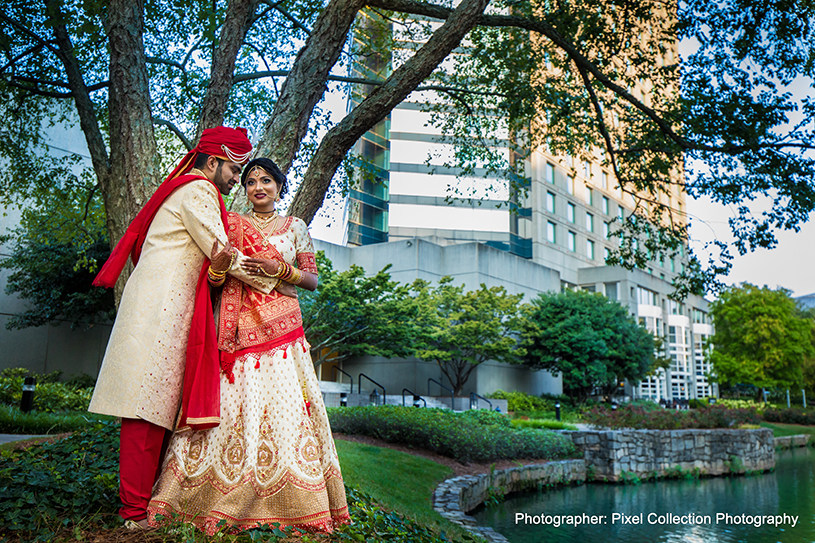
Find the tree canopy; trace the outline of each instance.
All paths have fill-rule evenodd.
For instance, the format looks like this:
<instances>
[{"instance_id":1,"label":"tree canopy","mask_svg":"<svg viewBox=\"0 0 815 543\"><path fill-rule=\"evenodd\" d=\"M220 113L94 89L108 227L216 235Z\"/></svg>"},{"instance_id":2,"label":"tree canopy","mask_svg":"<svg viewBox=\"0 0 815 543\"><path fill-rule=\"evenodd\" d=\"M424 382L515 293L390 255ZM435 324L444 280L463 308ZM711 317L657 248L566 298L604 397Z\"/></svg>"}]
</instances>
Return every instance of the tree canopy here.
<instances>
[{"instance_id":1,"label":"tree canopy","mask_svg":"<svg viewBox=\"0 0 815 543\"><path fill-rule=\"evenodd\" d=\"M530 303L522 331L522 345L526 350L522 363L533 369L543 369L562 375L564 392L582 403L591 395L594 389L614 390L624 378L636 384L650 373L658 362L655 356L655 341L653 335L637 323L624 307L598 293L567 290L559 293L542 293Z\"/></svg>"},{"instance_id":2,"label":"tree canopy","mask_svg":"<svg viewBox=\"0 0 815 543\"><path fill-rule=\"evenodd\" d=\"M687 238L687 216L664 195L676 184L693 196L733 205L739 214L731 221L738 252L775 245L774 229L797 229L815 207L812 149L815 108L809 98L798 104L783 88L797 77L813 75L813 6L804 1L689 1L673 5L651 0L589 0L577 3L560 0L464 0L456 5L408 0L217 0L211 4L189 1L9 0L0 14L0 91L3 113L0 117L0 152L10 165L0 184L5 203L48 189L47 169L36 164L43 152L42 125L55 120L80 125L89 150L95 197L102 201L110 242L115 242L184 148L189 148L203 129L223 123L248 126L260 134L259 154L270 157L301 182L288 211L310 222L320 207L344 159L357 139L412 93L419 93L456 150L451 166L463 176L483 167L510 180L516 198L524 192L523 169L529 150L541 147L580 159L596 152L614 172L622 191L633 196L635 211L622 225L631 233L609 262L630 266L677 251ZM345 73L359 13L376 13L396 37L372 41L353 54L377 53L393 62L374 80L351 78ZM333 80L368 86L367 96L337 124L327 125L318 105ZM722 244L720 257L704 264L693 259L679 290L697 292L715 284L715 274L728 270L729 250ZM766 195L774 202L767 213L751 214L748 203ZM675 44L683 39L696 47L681 63ZM786 124L792 112L800 113L801 121L790 129ZM316 139L317 128L328 130Z\"/></svg>"},{"instance_id":3,"label":"tree canopy","mask_svg":"<svg viewBox=\"0 0 815 543\"><path fill-rule=\"evenodd\" d=\"M424 333L423 342L416 350L415 356L420 359L436 362L452 386L455 394L460 394L472 373L479 365L489 360L510 363L519 363L524 350L519 344L517 336L521 326L520 305L523 295L509 295L504 287L491 287L481 284L479 289L465 292L463 286L452 285L453 278L446 276L435 287L423 280L418 280L411 286L416 294L416 302L423 312L418 318Z\"/></svg>"},{"instance_id":4,"label":"tree canopy","mask_svg":"<svg viewBox=\"0 0 815 543\"><path fill-rule=\"evenodd\" d=\"M321 251L316 254L319 273L319 284L315 292L299 291L299 299L304 321L304 331L311 344L312 357L315 366L328 362L341 362L349 357L367 355L391 358L412 356L423 334L417 316L421 312L407 285L402 285L392 280L388 272L390 264L371 277L366 277L363 269L356 265L345 271L339 272L333 269L331 261Z\"/></svg>"},{"instance_id":5,"label":"tree canopy","mask_svg":"<svg viewBox=\"0 0 815 543\"><path fill-rule=\"evenodd\" d=\"M801 313L787 289L772 290L765 286L761 288L747 283L726 289L710 307L716 333L710 339L713 349L710 353L716 380L726 385L750 384L760 388L785 388L800 387L803 383L803 371L809 371L811 360L815 355L813 344L814 321Z\"/></svg>"}]
</instances>

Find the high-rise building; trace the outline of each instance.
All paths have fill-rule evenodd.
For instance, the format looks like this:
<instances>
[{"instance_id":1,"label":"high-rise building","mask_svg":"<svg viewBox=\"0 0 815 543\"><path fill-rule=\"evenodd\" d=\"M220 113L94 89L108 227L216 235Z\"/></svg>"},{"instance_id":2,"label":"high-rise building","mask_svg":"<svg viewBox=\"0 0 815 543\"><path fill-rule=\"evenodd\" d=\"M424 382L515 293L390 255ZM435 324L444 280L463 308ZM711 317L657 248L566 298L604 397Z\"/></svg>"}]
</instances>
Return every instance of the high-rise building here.
<instances>
[{"instance_id":1,"label":"high-rise building","mask_svg":"<svg viewBox=\"0 0 815 543\"><path fill-rule=\"evenodd\" d=\"M705 299L692 295L681 303L668 298L674 289L671 281L684 270L687 260L684 249L675 258L649 261L645 269L632 271L606 266L605 261L620 239L611 234L636 206L633 198L619 189L612 172L607 166L599 149L580 157L556 156L543 149L534 149L525 159L526 195L511 196L507 181L483 176L487 170L477 171L471 178L459 178L455 169L444 166L454 149L443 141L421 102L407 100L360 140L355 151L369 167L355 182L348 200L347 244L357 246L422 238L444 246L469 242L479 242L558 272L562 288L579 288L601 293L629 308L645 327L664 340L666 353L672 361L670 367L627 389L632 396L659 399L692 399L718 394L708 379L711 370L704 357L705 341L712 333ZM686 194L675 183L660 196L662 204L670 208L675 220L683 221ZM354 65L357 77L383 77L388 63L368 56ZM359 101L369 89L357 84L351 94L349 108ZM642 97L648 94L645 81L634 92Z\"/></svg>"}]
</instances>

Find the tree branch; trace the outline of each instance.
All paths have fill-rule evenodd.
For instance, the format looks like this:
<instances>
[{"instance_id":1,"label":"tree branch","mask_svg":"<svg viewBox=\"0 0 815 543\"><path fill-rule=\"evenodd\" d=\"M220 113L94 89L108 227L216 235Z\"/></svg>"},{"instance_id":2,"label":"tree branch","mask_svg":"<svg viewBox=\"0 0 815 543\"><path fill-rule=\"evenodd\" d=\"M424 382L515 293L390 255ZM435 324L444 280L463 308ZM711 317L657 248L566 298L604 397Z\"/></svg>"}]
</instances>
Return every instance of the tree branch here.
<instances>
[{"instance_id":1,"label":"tree branch","mask_svg":"<svg viewBox=\"0 0 815 543\"><path fill-rule=\"evenodd\" d=\"M42 46L47 48L57 55L58 50L52 45L50 41L46 40L17 21L6 16L2 10L0 10L0 21L6 22L16 28L36 41Z\"/></svg>"},{"instance_id":2,"label":"tree branch","mask_svg":"<svg viewBox=\"0 0 815 543\"><path fill-rule=\"evenodd\" d=\"M713 146L688 140L680 135L654 110L635 97L623 87L612 81L571 43L558 33L556 29L544 20L508 15L482 15L477 24L481 26L494 27L515 27L538 33L545 36L563 51L577 67L591 74L594 78L642 113L659 127L659 128L670 140L683 149L725 153L732 156L753 148L749 146L733 145ZM412 0L367 0L368 6L415 15L421 15L435 19L446 20L451 16L452 9L445 7ZM793 145L777 144L781 147L793 147ZM802 148L808 148L801 143Z\"/></svg>"},{"instance_id":3,"label":"tree branch","mask_svg":"<svg viewBox=\"0 0 815 543\"><path fill-rule=\"evenodd\" d=\"M322 204L333 176L348 151L363 134L383 118L425 79L451 51L455 49L469 30L477 23L489 0L463 0L450 15L445 22L413 56L391 74L382 85L374 89L349 115L327 132L320 144L289 209L289 214L301 217L306 223L310 222Z\"/></svg>"},{"instance_id":4,"label":"tree branch","mask_svg":"<svg viewBox=\"0 0 815 543\"><path fill-rule=\"evenodd\" d=\"M300 143L307 132L313 109L323 96L328 75L339 57L357 13L365 5L365 0L330 0L317 18L303 48L299 51L291 70L283 85L272 114L264 127L263 135L256 149L256 156L266 156L275 161L284 173L288 171L300 147Z\"/></svg>"},{"instance_id":5,"label":"tree branch","mask_svg":"<svg viewBox=\"0 0 815 543\"><path fill-rule=\"evenodd\" d=\"M218 48L214 55L210 73L209 86L200 111L199 121L196 132L196 141L205 129L223 124L229 95L233 85L233 76L238 54L251 24L260 0L230 0L226 12L226 17L220 32Z\"/></svg>"},{"instance_id":6,"label":"tree branch","mask_svg":"<svg viewBox=\"0 0 815 543\"><path fill-rule=\"evenodd\" d=\"M272 9L279 12L283 17L292 22L295 28L298 28L304 32L309 36L312 31L290 13L279 5L282 2L273 2L270 0L264 0L262 1Z\"/></svg>"},{"instance_id":7,"label":"tree branch","mask_svg":"<svg viewBox=\"0 0 815 543\"><path fill-rule=\"evenodd\" d=\"M32 87L25 86L15 82L13 80L7 79L7 82L10 86L24 90L32 94L41 96L45 97L56 98L64 99L73 97L73 94L70 92L60 93L61 92L46 91L42 90Z\"/></svg>"},{"instance_id":8,"label":"tree branch","mask_svg":"<svg viewBox=\"0 0 815 543\"><path fill-rule=\"evenodd\" d=\"M194 146L192 143L176 125L169 121L153 116L152 120L156 124L164 127L168 129L179 138L184 145L188 152L194 148Z\"/></svg>"},{"instance_id":9,"label":"tree branch","mask_svg":"<svg viewBox=\"0 0 815 543\"><path fill-rule=\"evenodd\" d=\"M145 59L146 63L153 64L161 64L166 65L177 68L186 74L186 69L184 65L176 61L168 59L158 57L154 57L147 56Z\"/></svg>"},{"instance_id":10,"label":"tree branch","mask_svg":"<svg viewBox=\"0 0 815 543\"><path fill-rule=\"evenodd\" d=\"M8 68L13 65L18 61L31 54L39 52L44 46L43 44L38 44L29 48L15 56L9 59L9 61L0 69L0 73L4 72Z\"/></svg>"}]
</instances>

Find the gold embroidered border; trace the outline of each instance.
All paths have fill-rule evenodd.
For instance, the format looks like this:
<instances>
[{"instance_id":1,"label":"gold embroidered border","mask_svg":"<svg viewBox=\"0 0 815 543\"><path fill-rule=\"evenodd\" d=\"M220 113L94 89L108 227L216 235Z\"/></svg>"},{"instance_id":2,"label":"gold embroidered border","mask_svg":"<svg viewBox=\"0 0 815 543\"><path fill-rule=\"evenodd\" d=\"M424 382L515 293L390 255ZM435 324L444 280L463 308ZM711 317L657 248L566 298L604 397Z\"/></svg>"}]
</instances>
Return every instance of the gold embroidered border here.
<instances>
[{"instance_id":1,"label":"gold embroidered border","mask_svg":"<svg viewBox=\"0 0 815 543\"><path fill-rule=\"evenodd\" d=\"M158 493L151 501L148 509L151 523L155 523L157 514L169 519L175 518L192 523L211 534L217 530L216 524L222 520L235 529L253 528L260 524L277 522L284 526L315 527L324 531L331 531L334 525L349 522L345 492L342 479L334 477L326 480L323 489L316 491L308 490L287 484L274 495L259 495L253 484L235 484L227 494L209 481L200 481L195 488L183 486L175 477L166 477L167 471L157 487Z\"/></svg>"}]
</instances>

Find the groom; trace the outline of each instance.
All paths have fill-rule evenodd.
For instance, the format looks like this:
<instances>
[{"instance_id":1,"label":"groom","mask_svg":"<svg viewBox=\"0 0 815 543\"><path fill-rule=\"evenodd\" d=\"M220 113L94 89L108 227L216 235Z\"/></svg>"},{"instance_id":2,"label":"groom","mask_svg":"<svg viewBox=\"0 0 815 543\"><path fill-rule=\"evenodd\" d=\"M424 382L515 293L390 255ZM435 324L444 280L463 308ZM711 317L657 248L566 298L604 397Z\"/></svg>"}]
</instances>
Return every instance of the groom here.
<instances>
[{"instance_id":1,"label":"groom","mask_svg":"<svg viewBox=\"0 0 815 543\"><path fill-rule=\"evenodd\" d=\"M205 130L197 146L185 156L136 217L93 283L99 286L113 287L130 256L135 266L124 289L89 411L121 417L120 452L120 514L129 528L146 527L146 510L171 430L205 429L219 424L219 370L207 276L209 269L216 273L227 272L266 294L277 286L277 280L248 276L239 266L243 256L226 244L226 211L221 195L226 195L238 181L242 167L248 161L252 148L244 129L219 127ZM224 248L212 259L224 269L211 269L208 256L215 246Z\"/></svg>"}]
</instances>

